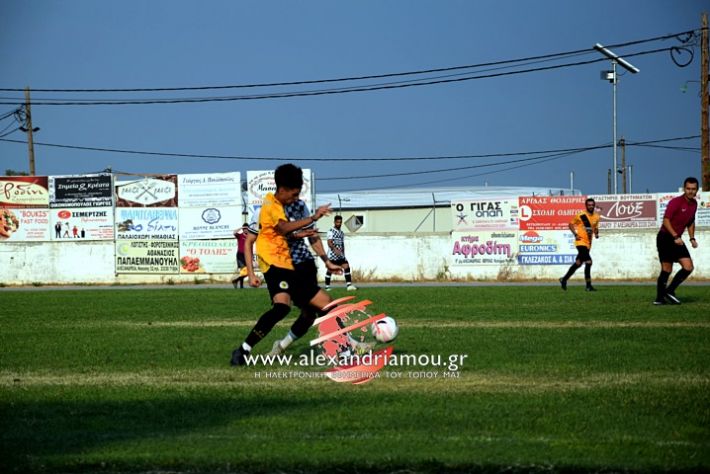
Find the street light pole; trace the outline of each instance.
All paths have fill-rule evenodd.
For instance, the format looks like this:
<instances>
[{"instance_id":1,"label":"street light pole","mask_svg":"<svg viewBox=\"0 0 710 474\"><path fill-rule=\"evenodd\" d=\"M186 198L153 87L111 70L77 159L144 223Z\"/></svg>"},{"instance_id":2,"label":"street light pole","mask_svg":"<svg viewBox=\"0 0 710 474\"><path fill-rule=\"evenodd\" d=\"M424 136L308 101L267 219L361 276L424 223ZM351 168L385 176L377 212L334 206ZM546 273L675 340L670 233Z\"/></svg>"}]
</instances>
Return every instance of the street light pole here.
<instances>
[{"instance_id":1,"label":"street light pole","mask_svg":"<svg viewBox=\"0 0 710 474\"><path fill-rule=\"evenodd\" d=\"M616 70L618 64L628 71L634 74L640 72L640 70L601 44L597 43L593 48L611 60L612 66L612 71L606 71L602 73L602 78L610 81L613 86L613 168L612 172L613 176L613 193L618 195L618 183L617 174L619 169L617 163L617 75Z\"/></svg>"},{"instance_id":2,"label":"street light pole","mask_svg":"<svg viewBox=\"0 0 710 474\"><path fill-rule=\"evenodd\" d=\"M612 60L612 73L613 95L613 174L613 193L618 195L618 184L617 173L618 169L617 160L617 80L616 67L617 63L616 60Z\"/></svg>"}]
</instances>

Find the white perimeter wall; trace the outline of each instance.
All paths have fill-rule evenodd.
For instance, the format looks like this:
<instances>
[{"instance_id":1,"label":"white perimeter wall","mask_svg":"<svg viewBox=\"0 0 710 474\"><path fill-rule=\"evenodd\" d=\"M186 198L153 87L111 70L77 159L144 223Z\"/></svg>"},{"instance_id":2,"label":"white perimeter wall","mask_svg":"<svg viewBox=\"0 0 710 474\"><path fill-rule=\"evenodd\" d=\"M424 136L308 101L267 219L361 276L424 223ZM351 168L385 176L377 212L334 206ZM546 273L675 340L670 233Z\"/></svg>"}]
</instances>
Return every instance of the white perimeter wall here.
<instances>
[{"instance_id":1,"label":"white perimeter wall","mask_svg":"<svg viewBox=\"0 0 710 474\"><path fill-rule=\"evenodd\" d=\"M513 265L505 267L493 265L451 266L452 241L448 233L411 234L348 234L346 238L346 254L354 270L372 279L426 280L447 278L485 280L507 280L558 279L565 271L566 265ZM209 275L115 275L114 243L110 241L80 242L0 243L0 283L10 285L83 283L90 284L106 284L178 282L194 282L196 278L207 280ZM592 252L594 278L617 280L655 278L659 270L655 243L656 229L645 231L602 231L600 240L595 240ZM700 246L697 250L690 249L696 268L693 278L710 279L710 229L696 230L696 237ZM213 280L225 282L231 280L231 275L211 275ZM576 277L581 278L582 269ZM320 264L321 277L323 269Z\"/></svg>"}]
</instances>

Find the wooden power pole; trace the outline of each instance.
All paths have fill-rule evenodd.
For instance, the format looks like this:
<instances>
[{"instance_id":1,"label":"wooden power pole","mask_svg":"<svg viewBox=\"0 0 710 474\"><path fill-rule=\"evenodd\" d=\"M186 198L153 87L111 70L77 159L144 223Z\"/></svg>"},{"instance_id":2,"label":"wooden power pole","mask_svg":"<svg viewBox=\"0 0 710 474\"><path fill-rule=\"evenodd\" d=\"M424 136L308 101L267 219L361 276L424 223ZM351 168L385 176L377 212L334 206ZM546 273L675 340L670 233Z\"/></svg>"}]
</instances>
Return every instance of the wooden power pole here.
<instances>
[{"instance_id":1,"label":"wooden power pole","mask_svg":"<svg viewBox=\"0 0 710 474\"><path fill-rule=\"evenodd\" d=\"M700 80L701 86L701 161L702 187L705 191L710 190L710 149L708 120L708 108L709 104L708 95L708 78L709 74L708 59L708 17L707 13L703 13L702 18L701 57L701 76Z\"/></svg>"},{"instance_id":2,"label":"wooden power pole","mask_svg":"<svg viewBox=\"0 0 710 474\"><path fill-rule=\"evenodd\" d=\"M24 92L25 94L25 108L26 122L29 159L29 172L30 176L35 176L35 161L33 141L33 129L31 112L30 91L29 87L26 87Z\"/></svg>"}]
</instances>

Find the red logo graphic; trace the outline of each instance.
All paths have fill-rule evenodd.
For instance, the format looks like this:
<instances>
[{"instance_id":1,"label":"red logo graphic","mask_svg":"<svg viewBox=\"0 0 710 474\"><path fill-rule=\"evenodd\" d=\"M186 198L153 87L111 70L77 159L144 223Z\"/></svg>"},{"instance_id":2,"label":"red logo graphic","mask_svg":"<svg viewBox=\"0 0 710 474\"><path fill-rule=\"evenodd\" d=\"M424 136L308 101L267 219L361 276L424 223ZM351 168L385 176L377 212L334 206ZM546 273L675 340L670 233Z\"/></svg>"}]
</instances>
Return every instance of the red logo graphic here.
<instances>
[{"instance_id":1,"label":"red logo graphic","mask_svg":"<svg viewBox=\"0 0 710 474\"><path fill-rule=\"evenodd\" d=\"M527 243L539 243L543 241L543 237L538 234L537 232L533 231L528 231L519 236L520 242Z\"/></svg>"},{"instance_id":2,"label":"red logo graphic","mask_svg":"<svg viewBox=\"0 0 710 474\"><path fill-rule=\"evenodd\" d=\"M357 330L366 334L370 325L387 317L384 313L373 316L366 312L366 307L373 302L367 300L349 304L337 305L353 300L353 295L333 301L324 310L331 309L329 313L315 320L313 326L318 326L320 336L310 342L311 346L320 345L324 355L331 361L335 361L336 365L326 371L326 376L335 382L348 382L354 384L361 384L371 381L385 365L394 348L393 346L363 354L359 353L364 343L356 338Z\"/></svg>"}]
</instances>

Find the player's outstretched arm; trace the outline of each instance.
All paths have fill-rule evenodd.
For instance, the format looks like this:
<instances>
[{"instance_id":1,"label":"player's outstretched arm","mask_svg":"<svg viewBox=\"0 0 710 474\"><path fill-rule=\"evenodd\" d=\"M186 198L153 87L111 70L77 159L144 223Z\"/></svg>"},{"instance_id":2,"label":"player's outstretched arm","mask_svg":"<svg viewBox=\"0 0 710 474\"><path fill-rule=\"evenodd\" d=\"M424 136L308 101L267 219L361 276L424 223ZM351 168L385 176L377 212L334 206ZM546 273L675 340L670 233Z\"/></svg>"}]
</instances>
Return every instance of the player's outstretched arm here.
<instances>
[{"instance_id":1,"label":"player's outstretched arm","mask_svg":"<svg viewBox=\"0 0 710 474\"><path fill-rule=\"evenodd\" d=\"M275 228L278 233L284 236L299 229L312 225L322 217L331 213L330 203L319 207L311 216L294 221L279 220Z\"/></svg>"},{"instance_id":2,"label":"player's outstretched arm","mask_svg":"<svg viewBox=\"0 0 710 474\"><path fill-rule=\"evenodd\" d=\"M250 286L254 287L258 287L261 285L261 281L256 275L253 268L253 247L256 240L257 236L251 232L247 232L247 236L245 241L244 252L249 283Z\"/></svg>"},{"instance_id":3,"label":"player's outstretched arm","mask_svg":"<svg viewBox=\"0 0 710 474\"><path fill-rule=\"evenodd\" d=\"M320 236L317 234L309 238L309 242L311 246L316 253L321 259L324 263L326 267L331 273L342 274L343 270L341 266L336 265L329 260L326 253Z\"/></svg>"}]
</instances>

